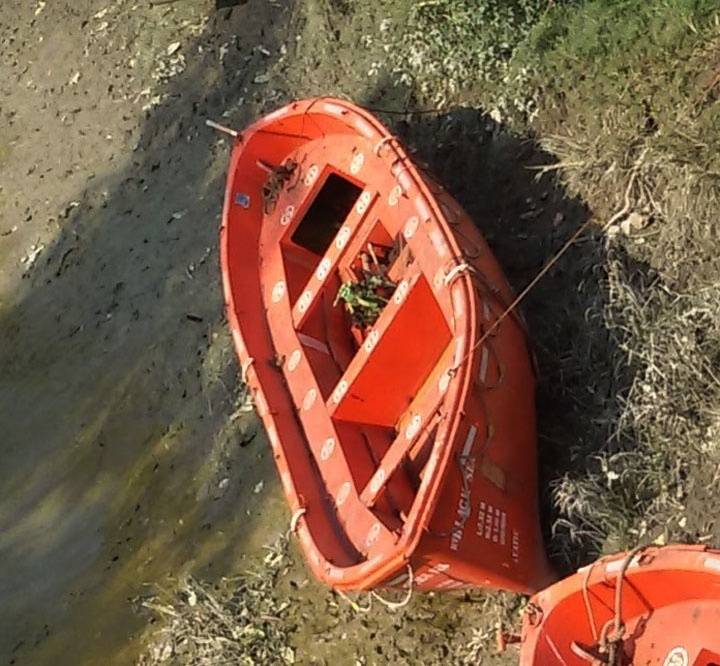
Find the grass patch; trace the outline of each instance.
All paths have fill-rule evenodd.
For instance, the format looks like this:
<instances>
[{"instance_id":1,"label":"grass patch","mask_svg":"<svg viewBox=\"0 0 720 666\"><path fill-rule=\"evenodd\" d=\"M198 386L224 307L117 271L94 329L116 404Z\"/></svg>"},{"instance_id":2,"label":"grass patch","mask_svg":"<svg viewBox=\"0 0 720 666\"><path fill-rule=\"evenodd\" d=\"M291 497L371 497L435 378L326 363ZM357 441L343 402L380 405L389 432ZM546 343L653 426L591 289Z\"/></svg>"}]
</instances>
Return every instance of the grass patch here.
<instances>
[{"instance_id":1,"label":"grass patch","mask_svg":"<svg viewBox=\"0 0 720 666\"><path fill-rule=\"evenodd\" d=\"M628 200L646 228L641 238L630 239L631 254L647 262L680 290L714 280L719 268L714 250L716 238L712 229L716 215L720 177L720 112L717 102L720 92L720 14L715 2L678 0L671 2L641 3L630 1L616 3L586 2L580 7L558 7L535 26L516 53L515 69L532 70L528 83L536 114L530 126L548 151L557 156L568 191L586 201L600 217L607 217ZM630 191L625 193L632 173L636 176Z\"/></svg>"},{"instance_id":2,"label":"grass patch","mask_svg":"<svg viewBox=\"0 0 720 666\"><path fill-rule=\"evenodd\" d=\"M137 662L137 666L150 666L180 664L186 665L235 664L239 666L254 666L258 664L295 664L295 651L288 643L289 626L286 617L290 602L277 600L274 587L289 565L286 539L283 537L270 547L264 559L242 575L222 581L216 586L189 578L172 585L172 590L158 590L158 594L141 602L141 609L163 625L149 642L145 652Z\"/></svg>"},{"instance_id":3,"label":"grass patch","mask_svg":"<svg viewBox=\"0 0 720 666\"><path fill-rule=\"evenodd\" d=\"M406 30L402 37L402 45L397 49L400 57L396 66L398 70L411 75L413 82L421 93L438 101L466 89L503 79L506 75L514 53L528 32L544 15L548 8L547 0L427 0L411 5Z\"/></svg>"},{"instance_id":4,"label":"grass patch","mask_svg":"<svg viewBox=\"0 0 720 666\"><path fill-rule=\"evenodd\" d=\"M714 288L680 294L664 285L656 275L650 282L632 271L616 243L609 241L606 264L608 295L603 317L616 346L612 363L590 367L590 387L610 383L619 408L594 424L602 430L604 443L599 449L576 447L564 462L571 470L551 479L551 490L556 518L552 527L551 547L556 560L571 568L581 564L584 557L617 552L643 542L706 541L712 538L712 520L687 506L695 490L693 479L702 467L714 467L720 462L717 434L713 427L720 390L717 374L720 345L718 312L720 291ZM567 373L578 359L571 356L561 361ZM604 366L606 377L597 373Z\"/></svg>"}]
</instances>

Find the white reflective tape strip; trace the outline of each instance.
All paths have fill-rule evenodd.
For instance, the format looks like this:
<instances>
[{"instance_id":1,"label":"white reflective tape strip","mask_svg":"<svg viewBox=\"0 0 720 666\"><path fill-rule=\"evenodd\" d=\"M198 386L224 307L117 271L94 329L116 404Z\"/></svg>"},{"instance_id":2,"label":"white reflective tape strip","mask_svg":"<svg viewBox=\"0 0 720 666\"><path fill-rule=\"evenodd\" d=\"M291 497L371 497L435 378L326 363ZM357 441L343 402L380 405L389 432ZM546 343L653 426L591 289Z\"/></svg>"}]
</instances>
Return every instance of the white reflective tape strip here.
<instances>
[{"instance_id":1,"label":"white reflective tape strip","mask_svg":"<svg viewBox=\"0 0 720 666\"><path fill-rule=\"evenodd\" d=\"M711 556L705 558L703 565L706 568L715 570L720 572L720 558Z\"/></svg>"},{"instance_id":2,"label":"white reflective tape strip","mask_svg":"<svg viewBox=\"0 0 720 666\"><path fill-rule=\"evenodd\" d=\"M406 439L410 440L413 439L418 432L420 428L422 421L422 417L419 415L415 415L406 429L405 435Z\"/></svg>"},{"instance_id":3,"label":"white reflective tape strip","mask_svg":"<svg viewBox=\"0 0 720 666\"><path fill-rule=\"evenodd\" d=\"M232 332L233 338L237 352L241 355L245 353L245 347L244 342L240 333L237 329L233 329Z\"/></svg>"},{"instance_id":4,"label":"white reflective tape strip","mask_svg":"<svg viewBox=\"0 0 720 666\"><path fill-rule=\"evenodd\" d=\"M415 198L415 204L418 211L423 221L431 218L432 216L424 198L420 196Z\"/></svg>"},{"instance_id":5,"label":"white reflective tape strip","mask_svg":"<svg viewBox=\"0 0 720 666\"><path fill-rule=\"evenodd\" d=\"M488 368L489 362L489 353L487 347L483 346L482 349L481 361L479 377L480 381L484 383L486 379L487 375Z\"/></svg>"},{"instance_id":6,"label":"white reflective tape strip","mask_svg":"<svg viewBox=\"0 0 720 666\"><path fill-rule=\"evenodd\" d=\"M284 295L286 290L286 286L284 281L278 281L274 286L272 291L271 298L274 303L278 303Z\"/></svg>"},{"instance_id":7,"label":"white reflective tape strip","mask_svg":"<svg viewBox=\"0 0 720 666\"><path fill-rule=\"evenodd\" d=\"M399 200L403 193L402 187L398 185L393 187L388 196L388 204L391 206L395 206L398 204Z\"/></svg>"},{"instance_id":8,"label":"white reflective tape strip","mask_svg":"<svg viewBox=\"0 0 720 666\"><path fill-rule=\"evenodd\" d=\"M449 386L451 380L451 376L448 372L444 372L441 376L438 383L438 389L440 393L444 393Z\"/></svg>"},{"instance_id":9,"label":"white reflective tape strip","mask_svg":"<svg viewBox=\"0 0 720 666\"><path fill-rule=\"evenodd\" d=\"M280 221L281 226L287 226L290 222L295 212L295 207L291 204L286 207L286 208L282 214Z\"/></svg>"},{"instance_id":10,"label":"white reflective tape strip","mask_svg":"<svg viewBox=\"0 0 720 666\"><path fill-rule=\"evenodd\" d=\"M330 566L327 572L328 578L335 580L340 580L344 579L345 574L344 570L334 566Z\"/></svg>"},{"instance_id":11,"label":"white reflective tape strip","mask_svg":"<svg viewBox=\"0 0 720 666\"><path fill-rule=\"evenodd\" d=\"M371 526L366 537L365 542L366 547L370 547L378 539L381 529L381 525L377 522Z\"/></svg>"},{"instance_id":12,"label":"white reflective tape strip","mask_svg":"<svg viewBox=\"0 0 720 666\"><path fill-rule=\"evenodd\" d=\"M371 193L368 191L364 191L360 196L357 202L355 209L357 214L361 215L365 213L371 201L372 197Z\"/></svg>"},{"instance_id":13,"label":"white reflective tape strip","mask_svg":"<svg viewBox=\"0 0 720 666\"><path fill-rule=\"evenodd\" d=\"M468 457L471 451L476 437L477 431L477 427L473 424L470 428L467 436L460 456L464 458Z\"/></svg>"},{"instance_id":14,"label":"white reflective tape strip","mask_svg":"<svg viewBox=\"0 0 720 666\"><path fill-rule=\"evenodd\" d=\"M623 568L625 560L623 559L616 560L608 563L605 567L605 574L607 575L616 574ZM639 563L640 556L638 553L632 560L628 565L628 569L631 568L637 567Z\"/></svg>"},{"instance_id":15,"label":"white reflective tape strip","mask_svg":"<svg viewBox=\"0 0 720 666\"><path fill-rule=\"evenodd\" d=\"M266 115L264 118L265 121L269 121L274 120L286 114L287 112L287 107L283 107L272 112Z\"/></svg>"},{"instance_id":16,"label":"white reflective tape strip","mask_svg":"<svg viewBox=\"0 0 720 666\"><path fill-rule=\"evenodd\" d=\"M406 223L404 227L403 234L405 239L409 240L415 233L419 225L419 220L417 216L412 216Z\"/></svg>"},{"instance_id":17,"label":"white reflective tape strip","mask_svg":"<svg viewBox=\"0 0 720 666\"><path fill-rule=\"evenodd\" d=\"M399 305L405 298L409 290L409 284L406 280L402 280L398 285L392 300Z\"/></svg>"},{"instance_id":18,"label":"white reflective tape strip","mask_svg":"<svg viewBox=\"0 0 720 666\"><path fill-rule=\"evenodd\" d=\"M458 366L462 357L462 354L464 346L464 336L461 335L456 338L456 348L455 352L453 365Z\"/></svg>"},{"instance_id":19,"label":"white reflective tape strip","mask_svg":"<svg viewBox=\"0 0 720 666\"><path fill-rule=\"evenodd\" d=\"M379 553L359 567L360 574L364 574L368 571L376 567L378 563L384 559L384 553Z\"/></svg>"},{"instance_id":20,"label":"white reflective tape strip","mask_svg":"<svg viewBox=\"0 0 720 666\"><path fill-rule=\"evenodd\" d=\"M366 352L368 353L372 351L378 341L380 335L379 330L373 329L368 335L364 342L363 346Z\"/></svg>"},{"instance_id":21,"label":"white reflective tape strip","mask_svg":"<svg viewBox=\"0 0 720 666\"><path fill-rule=\"evenodd\" d=\"M453 308L454 313L458 318L464 314L464 295L460 289L454 289L452 292L452 296Z\"/></svg>"},{"instance_id":22,"label":"white reflective tape strip","mask_svg":"<svg viewBox=\"0 0 720 666\"><path fill-rule=\"evenodd\" d=\"M323 107L325 111L334 115L342 115L345 111L342 107L335 104L329 103L324 103Z\"/></svg>"},{"instance_id":23,"label":"white reflective tape strip","mask_svg":"<svg viewBox=\"0 0 720 666\"><path fill-rule=\"evenodd\" d=\"M434 229L430 234L430 239L435 250L440 257L446 256L448 252L448 248L443 237L442 232L438 229Z\"/></svg>"},{"instance_id":24,"label":"white reflective tape strip","mask_svg":"<svg viewBox=\"0 0 720 666\"><path fill-rule=\"evenodd\" d=\"M364 120L360 118L355 120L355 127L367 138L371 138L375 136L375 132L371 126Z\"/></svg>"},{"instance_id":25,"label":"white reflective tape strip","mask_svg":"<svg viewBox=\"0 0 720 666\"><path fill-rule=\"evenodd\" d=\"M348 388L348 384L346 380L342 380L337 386L332 395L332 399L335 404L339 404L346 392Z\"/></svg>"},{"instance_id":26,"label":"white reflective tape strip","mask_svg":"<svg viewBox=\"0 0 720 666\"><path fill-rule=\"evenodd\" d=\"M412 179L407 171L403 171L397 176L397 180L399 184L406 193L409 191L412 186Z\"/></svg>"},{"instance_id":27,"label":"white reflective tape strip","mask_svg":"<svg viewBox=\"0 0 720 666\"><path fill-rule=\"evenodd\" d=\"M269 409L268 404L262 392L259 390L255 392L254 397L255 406L259 415L264 416L269 413Z\"/></svg>"},{"instance_id":28,"label":"white reflective tape strip","mask_svg":"<svg viewBox=\"0 0 720 666\"><path fill-rule=\"evenodd\" d=\"M322 447L320 452L320 456L323 461L327 461L333 453L335 448L335 440L331 437L326 440Z\"/></svg>"}]
</instances>

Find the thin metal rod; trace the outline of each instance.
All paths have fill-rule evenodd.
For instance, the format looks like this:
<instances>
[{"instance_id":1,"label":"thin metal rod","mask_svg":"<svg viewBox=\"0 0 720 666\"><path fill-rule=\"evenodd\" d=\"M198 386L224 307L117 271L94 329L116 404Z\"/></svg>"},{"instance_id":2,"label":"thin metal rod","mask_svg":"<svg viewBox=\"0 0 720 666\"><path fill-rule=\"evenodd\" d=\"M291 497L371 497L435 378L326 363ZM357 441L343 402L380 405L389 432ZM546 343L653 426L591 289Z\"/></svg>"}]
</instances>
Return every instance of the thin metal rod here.
<instances>
[{"instance_id":1,"label":"thin metal rod","mask_svg":"<svg viewBox=\"0 0 720 666\"><path fill-rule=\"evenodd\" d=\"M209 119L206 119L205 124L209 127L226 134L236 139L239 135L239 132L218 123Z\"/></svg>"}]
</instances>

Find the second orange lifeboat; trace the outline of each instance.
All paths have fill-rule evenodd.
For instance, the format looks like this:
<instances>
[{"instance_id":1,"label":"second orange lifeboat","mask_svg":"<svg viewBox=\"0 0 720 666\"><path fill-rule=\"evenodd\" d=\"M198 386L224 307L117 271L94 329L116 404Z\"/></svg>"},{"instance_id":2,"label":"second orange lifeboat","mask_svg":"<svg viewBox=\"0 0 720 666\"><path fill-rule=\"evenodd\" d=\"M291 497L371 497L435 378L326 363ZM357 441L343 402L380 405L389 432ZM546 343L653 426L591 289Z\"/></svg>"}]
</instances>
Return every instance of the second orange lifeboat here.
<instances>
[{"instance_id":1,"label":"second orange lifeboat","mask_svg":"<svg viewBox=\"0 0 720 666\"><path fill-rule=\"evenodd\" d=\"M604 558L544 590L532 598L524 617L521 646L520 666L720 666L720 552L703 546L672 545L663 547L650 547Z\"/></svg>"}]
</instances>

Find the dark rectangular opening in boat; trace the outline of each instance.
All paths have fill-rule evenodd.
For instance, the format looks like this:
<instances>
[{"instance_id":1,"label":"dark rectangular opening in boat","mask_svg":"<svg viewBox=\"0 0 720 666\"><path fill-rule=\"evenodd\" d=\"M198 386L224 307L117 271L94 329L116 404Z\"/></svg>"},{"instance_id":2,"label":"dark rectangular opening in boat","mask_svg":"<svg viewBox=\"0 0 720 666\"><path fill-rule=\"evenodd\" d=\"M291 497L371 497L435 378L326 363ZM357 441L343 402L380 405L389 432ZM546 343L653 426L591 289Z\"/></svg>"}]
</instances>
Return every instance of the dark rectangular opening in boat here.
<instances>
[{"instance_id":1,"label":"dark rectangular opening in boat","mask_svg":"<svg viewBox=\"0 0 720 666\"><path fill-rule=\"evenodd\" d=\"M324 255L336 234L349 214L362 192L361 188L335 173L330 173L301 221L291 237L292 242L320 256Z\"/></svg>"}]
</instances>

